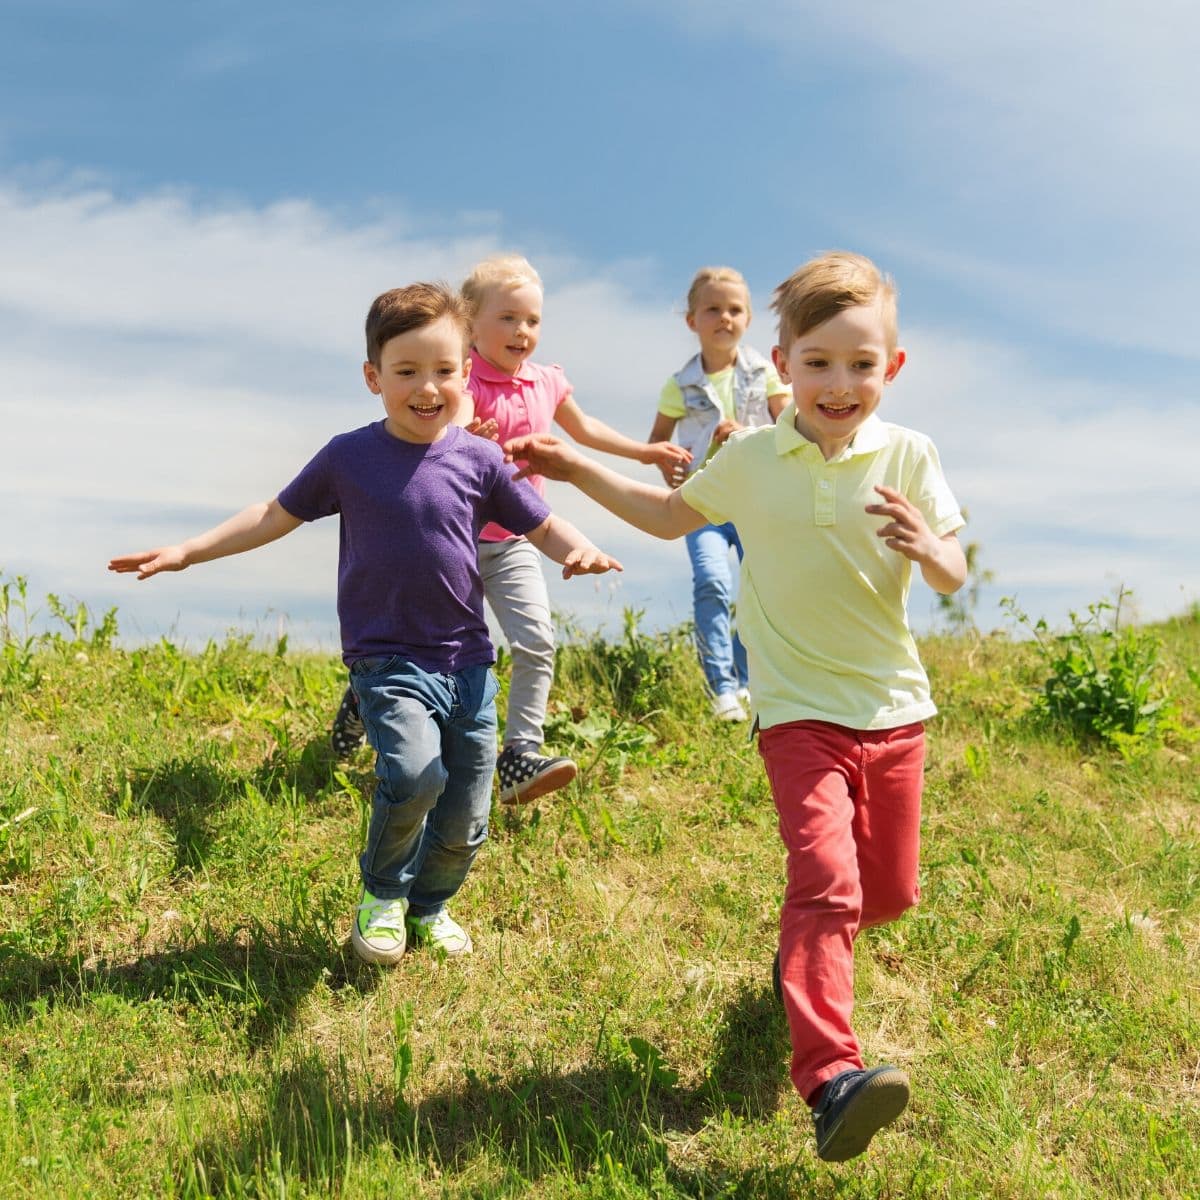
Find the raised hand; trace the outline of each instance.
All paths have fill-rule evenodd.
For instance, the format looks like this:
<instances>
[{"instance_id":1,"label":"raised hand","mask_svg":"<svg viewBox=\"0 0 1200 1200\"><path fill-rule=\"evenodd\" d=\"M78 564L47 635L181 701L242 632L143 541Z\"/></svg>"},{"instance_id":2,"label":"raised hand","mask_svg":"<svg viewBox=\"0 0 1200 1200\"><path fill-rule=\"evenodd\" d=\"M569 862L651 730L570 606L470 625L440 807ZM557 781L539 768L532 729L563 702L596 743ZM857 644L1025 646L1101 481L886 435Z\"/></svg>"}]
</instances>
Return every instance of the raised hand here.
<instances>
[{"instance_id":1,"label":"raised hand","mask_svg":"<svg viewBox=\"0 0 1200 1200\"><path fill-rule=\"evenodd\" d=\"M533 434L511 440L504 446L506 459L523 465L513 478L520 479L537 474L549 479L564 481L570 479L574 469L583 460L581 455L565 442L549 434Z\"/></svg>"},{"instance_id":2,"label":"raised hand","mask_svg":"<svg viewBox=\"0 0 1200 1200\"><path fill-rule=\"evenodd\" d=\"M870 514L889 518L888 522L875 531L890 549L917 563L934 562L939 556L940 540L933 534L920 510L903 494L892 488L881 485L875 487L875 491L884 498L884 502L867 505L865 511Z\"/></svg>"},{"instance_id":3,"label":"raised hand","mask_svg":"<svg viewBox=\"0 0 1200 1200\"><path fill-rule=\"evenodd\" d=\"M623 566L617 561L593 546L584 546L571 551L562 562L562 578L567 579L577 575L605 573L612 570L623 571Z\"/></svg>"},{"instance_id":4,"label":"raised hand","mask_svg":"<svg viewBox=\"0 0 1200 1200\"><path fill-rule=\"evenodd\" d=\"M142 580L164 571L179 571L185 569L188 565L182 546L173 545L116 557L109 561L107 569L119 573L128 573L137 572L137 579Z\"/></svg>"},{"instance_id":5,"label":"raised hand","mask_svg":"<svg viewBox=\"0 0 1200 1200\"><path fill-rule=\"evenodd\" d=\"M490 418L485 421L475 416L465 427L467 432L491 441L498 441L499 424L496 418Z\"/></svg>"}]
</instances>

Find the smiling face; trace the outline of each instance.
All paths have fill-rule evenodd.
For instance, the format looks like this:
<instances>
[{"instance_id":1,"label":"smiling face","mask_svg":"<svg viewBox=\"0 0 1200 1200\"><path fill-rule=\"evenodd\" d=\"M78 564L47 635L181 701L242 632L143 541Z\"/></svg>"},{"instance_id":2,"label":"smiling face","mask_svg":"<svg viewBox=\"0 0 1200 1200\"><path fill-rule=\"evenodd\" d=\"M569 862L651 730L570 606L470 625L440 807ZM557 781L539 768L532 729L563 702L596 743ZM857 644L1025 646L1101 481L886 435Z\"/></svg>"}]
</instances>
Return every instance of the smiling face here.
<instances>
[{"instance_id":1,"label":"smiling face","mask_svg":"<svg viewBox=\"0 0 1200 1200\"><path fill-rule=\"evenodd\" d=\"M382 347L378 367L369 361L364 364L364 377L368 388L382 399L386 413L385 428L392 436L408 442L429 444L440 440L461 403L468 366L464 364L464 337L459 323L451 316L445 316L433 322L392 337Z\"/></svg>"},{"instance_id":2,"label":"smiling face","mask_svg":"<svg viewBox=\"0 0 1200 1200\"><path fill-rule=\"evenodd\" d=\"M497 368L509 375L515 375L525 361L531 357L538 343L541 327L543 297L541 289L531 282L514 286L496 285L485 292L472 323L472 340L476 351Z\"/></svg>"},{"instance_id":3,"label":"smiling face","mask_svg":"<svg viewBox=\"0 0 1200 1200\"><path fill-rule=\"evenodd\" d=\"M697 334L706 368L714 365L721 369L730 361L749 324L751 314L749 298L745 287L739 283L721 280L707 282L699 289L694 306L686 318L688 326Z\"/></svg>"},{"instance_id":4,"label":"smiling face","mask_svg":"<svg viewBox=\"0 0 1200 1200\"><path fill-rule=\"evenodd\" d=\"M783 381L791 384L796 407L795 427L802 436L817 445L826 459L834 457L849 444L857 431L878 407L884 386L895 378L906 358L901 348L889 349L889 331L881 305L877 303L846 307L821 324L797 335L786 352L776 345L772 357Z\"/></svg>"}]
</instances>

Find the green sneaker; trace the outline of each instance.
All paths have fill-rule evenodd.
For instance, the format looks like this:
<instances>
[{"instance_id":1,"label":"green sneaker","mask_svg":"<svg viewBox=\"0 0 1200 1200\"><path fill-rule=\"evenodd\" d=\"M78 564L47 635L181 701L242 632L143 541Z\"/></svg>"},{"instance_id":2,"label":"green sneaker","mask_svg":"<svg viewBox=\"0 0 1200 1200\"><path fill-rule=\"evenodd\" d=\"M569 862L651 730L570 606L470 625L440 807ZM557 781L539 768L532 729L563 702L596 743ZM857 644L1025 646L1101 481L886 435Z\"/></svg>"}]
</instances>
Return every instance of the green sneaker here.
<instances>
[{"instance_id":1,"label":"green sneaker","mask_svg":"<svg viewBox=\"0 0 1200 1200\"><path fill-rule=\"evenodd\" d=\"M464 955L472 952L473 944L469 934L444 911L426 916L409 917L406 922L409 936L414 944L426 945L449 956Z\"/></svg>"},{"instance_id":2,"label":"green sneaker","mask_svg":"<svg viewBox=\"0 0 1200 1200\"><path fill-rule=\"evenodd\" d=\"M406 946L405 918L409 902L404 898L390 900L373 897L364 887L351 932L352 945L359 958L367 962L389 965L398 962L405 952Z\"/></svg>"}]
</instances>

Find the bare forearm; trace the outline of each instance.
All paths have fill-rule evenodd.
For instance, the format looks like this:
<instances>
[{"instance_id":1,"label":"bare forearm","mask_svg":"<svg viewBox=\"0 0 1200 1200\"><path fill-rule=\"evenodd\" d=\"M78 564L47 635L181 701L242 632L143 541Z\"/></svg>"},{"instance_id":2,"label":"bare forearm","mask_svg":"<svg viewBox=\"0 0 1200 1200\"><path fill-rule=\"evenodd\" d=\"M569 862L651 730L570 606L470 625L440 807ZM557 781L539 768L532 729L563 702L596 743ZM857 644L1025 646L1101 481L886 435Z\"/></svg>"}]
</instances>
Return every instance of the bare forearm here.
<instances>
[{"instance_id":1,"label":"bare forearm","mask_svg":"<svg viewBox=\"0 0 1200 1200\"><path fill-rule=\"evenodd\" d=\"M952 535L948 538L938 540L934 555L920 563L922 576L927 585L940 594L949 595L960 589L967 579L967 565L965 555L957 538Z\"/></svg>"},{"instance_id":2,"label":"bare forearm","mask_svg":"<svg viewBox=\"0 0 1200 1200\"><path fill-rule=\"evenodd\" d=\"M630 479L582 457L569 476L569 481L598 503L633 526L658 538L675 539L705 524L704 518L684 502L676 491Z\"/></svg>"},{"instance_id":3,"label":"bare forearm","mask_svg":"<svg viewBox=\"0 0 1200 1200\"><path fill-rule=\"evenodd\" d=\"M644 463L651 461L648 444L621 434L601 421L585 417L580 422L576 431L572 435L578 443L591 449L616 455Z\"/></svg>"},{"instance_id":4,"label":"bare forearm","mask_svg":"<svg viewBox=\"0 0 1200 1200\"><path fill-rule=\"evenodd\" d=\"M181 545L186 566L252 550L275 540L298 527L302 522L283 509L276 499L255 503L210 530L184 541Z\"/></svg>"}]
</instances>

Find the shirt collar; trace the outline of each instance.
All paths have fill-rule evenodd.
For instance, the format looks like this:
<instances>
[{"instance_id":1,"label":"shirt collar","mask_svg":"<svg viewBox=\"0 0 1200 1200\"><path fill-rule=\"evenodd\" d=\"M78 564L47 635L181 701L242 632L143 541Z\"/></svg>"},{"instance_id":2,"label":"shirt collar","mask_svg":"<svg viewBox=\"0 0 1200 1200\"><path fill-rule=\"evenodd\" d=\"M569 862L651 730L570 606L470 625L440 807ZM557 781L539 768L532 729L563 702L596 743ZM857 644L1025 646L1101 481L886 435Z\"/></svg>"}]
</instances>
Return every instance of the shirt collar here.
<instances>
[{"instance_id":1,"label":"shirt collar","mask_svg":"<svg viewBox=\"0 0 1200 1200\"><path fill-rule=\"evenodd\" d=\"M820 455L820 449L798 432L795 427L796 406L794 400L787 404L778 417L775 427L775 446L777 455L782 456L798 450L803 451L810 448L813 453ZM858 429L851 444L831 462L838 462L858 455L877 452L887 444L887 432L884 424L874 412Z\"/></svg>"},{"instance_id":2,"label":"shirt collar","mask_svg":"<svg viewBox=\"0 0 1200 1200\"><path fill-rule=\"evenodd\" d=\"M535 377L528 359L524 361L516 375L511 375L501 370L487 360L473 348L470 352L471 370L471 377L490 383L508 383L514 381L525 383L534 382Z\"/></svg>"}]
</instances>

